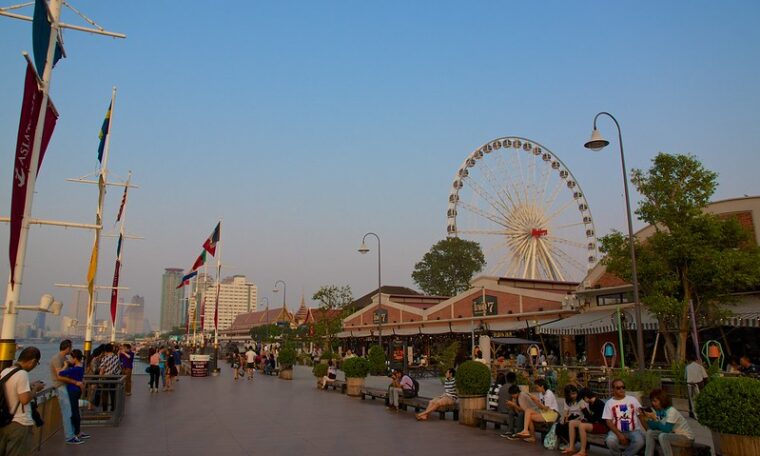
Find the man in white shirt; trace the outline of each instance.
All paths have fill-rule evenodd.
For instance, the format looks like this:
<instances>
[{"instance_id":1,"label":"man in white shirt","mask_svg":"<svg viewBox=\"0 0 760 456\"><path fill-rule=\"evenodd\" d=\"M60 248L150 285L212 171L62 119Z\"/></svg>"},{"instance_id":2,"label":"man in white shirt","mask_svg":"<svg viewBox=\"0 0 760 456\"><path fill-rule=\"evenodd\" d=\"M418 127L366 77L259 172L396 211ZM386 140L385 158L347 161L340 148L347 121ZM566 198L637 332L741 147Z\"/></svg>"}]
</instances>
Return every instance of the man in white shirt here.
<instances>
[{"instance_id":1,"label":"man in white shirt","mask_svg":"<svg viewBox=\"0 0 760 456\"><path fill-rule=\"evenodd\" d=\"M4 380L4 391L8 408L14 416L12 422L4 427L0 428L0 454L8 456L25 456L32 453L32 433L34 422L32 418L30 402L35 394L44 388L44 384L38 381L30 385L28 373L38 365L41 355L39 350L35 347L27 347L20 353L16 364L3 370L0 374L0 378Z\"/></svg>"},{"instance_id":2,"label":"man in white shirt","mask_svg":"<svg viewBox=\"0 0 760 456\"><path fill-rule=\"evenodd\" d=\"M624 382L619 378L612 381L613 395L605 404L602 418L605 419L610 430L605 441L611 455L616 456L620 455L631 456L638 454L645 444L645 439L639 417L641 410L641 405L635 397L626 395Z\"/></svg>"},{"instance_id":3,"label":"man in white shirt","mask_svg":"<svg viewBox=\"0 0 760 456\"><path fill-rule=\"evenodd\" d=\"M257 355L252 346L249 346L245 353L246 361L246 371L248 375L248 379L251 380L253 379L253 375L255 364L255 359Z\"/></svg>"},{"instance_id":4,"label":"man in white shirt","mask_svg":"<svg viewBox=\"0 0 760 456\"><path fill-rule=\"evenodd\" d=\"M689 361L685 369L686 383L687 383L689 404L689 416L696 419L696 412L694 406L694 402L699 394L700 392L700 387L704 386L709 377L701 362L696 359L696 356L690 354L686 357Z\"/></svg>"}]
</instances>

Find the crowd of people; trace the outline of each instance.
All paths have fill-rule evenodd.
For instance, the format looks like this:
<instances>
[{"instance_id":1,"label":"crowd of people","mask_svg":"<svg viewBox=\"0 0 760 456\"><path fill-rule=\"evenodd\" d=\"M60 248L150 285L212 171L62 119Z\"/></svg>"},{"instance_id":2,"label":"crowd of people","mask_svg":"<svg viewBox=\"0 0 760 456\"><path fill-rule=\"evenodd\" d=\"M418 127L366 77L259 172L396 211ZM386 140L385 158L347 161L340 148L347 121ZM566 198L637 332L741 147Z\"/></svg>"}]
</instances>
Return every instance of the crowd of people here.
<instances>
[{"instance_id":1,"label":"crowd of people","mask_svg":"<svg viewBox=\"0 0 760 456\"><path fill-rule=\"evenodd\" d=\"M245 347L242 351L235 345L228 350L227 361L232 370L233 379L236 383L238 379L244 379L253 380L255 371L257 370L267 375L275 373L277 364L276 358L278 349L275 345L269 346L256 346L250 345Z\"/></svg>"}]
</instances>

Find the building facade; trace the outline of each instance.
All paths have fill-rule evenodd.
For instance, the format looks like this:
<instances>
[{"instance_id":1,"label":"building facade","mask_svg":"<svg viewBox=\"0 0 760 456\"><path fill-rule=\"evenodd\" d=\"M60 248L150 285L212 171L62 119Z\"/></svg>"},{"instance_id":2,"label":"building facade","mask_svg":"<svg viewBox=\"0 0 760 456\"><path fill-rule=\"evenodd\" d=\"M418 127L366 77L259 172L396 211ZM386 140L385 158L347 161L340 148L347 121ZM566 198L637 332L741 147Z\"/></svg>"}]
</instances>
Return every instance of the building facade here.
<instances>
[{"instance_id":1,"label":"building facade","mask_svg":"<svg viewBox=\"0 0 760 456\"><path fill-rule=\"evenodd\" d=\"M245 275L236 275L222 279L219 285L218 314L218 327L220 331L229 328L238 315L257 311L257 286L253 283L248 281ZM199 281L197 308L203 307L203 331L214 331L214 316L216 304L217 284L208 277L204 277L203 283ZM200 329L200 321L195 322ZM191 321L195 313L191 312Z\"/></svg>"},{"instance_id":2,"label":"building facade","mask_svg":"<svg viewBox=\"0 0 760 456\"><path fill-rule=\"evenodd\" d=\"M177 287L181 282L184 273L182 269L176 268L166 268L162 278L161 310L160 321L160 331L165 332L184 324L185 320L184 289Z\"/></svg>"},{"instance_id":3,"label":"building facade","mask_svg":"<svg viewBox=\"0 0 760 456\"><path fill-rule=\"evenodd\" d=\"M144 297L137 295L133 295L130 301L130 305L125 307L123 313L123 328L125 333L129 335L132 334L142 334L146 332L144 326L144 313L145 301Z\"/></svg>"}]
</instances>

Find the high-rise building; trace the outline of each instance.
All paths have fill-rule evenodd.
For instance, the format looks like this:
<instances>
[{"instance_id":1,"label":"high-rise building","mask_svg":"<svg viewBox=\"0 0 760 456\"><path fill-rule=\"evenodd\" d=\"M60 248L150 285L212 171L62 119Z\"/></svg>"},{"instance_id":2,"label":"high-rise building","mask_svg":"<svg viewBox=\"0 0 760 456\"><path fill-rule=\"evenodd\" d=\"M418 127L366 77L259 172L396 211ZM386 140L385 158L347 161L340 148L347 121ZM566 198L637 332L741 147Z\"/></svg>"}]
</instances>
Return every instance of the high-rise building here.
<instances>
[{"instance_id":1,"label":"high-rise building","mask_svg":"<svg viewBox=\"0 0 760 456\"><path fill-rule=\"evenodd\" d=\"M236 275L231 277L224 278L219 285L218 316L218 329L221 330L229 328L237 315L244 313L256 311L257 293L257 286L253 283L248 281L244 275ZM204 331L214 331L214 316L217 290L215 282L206 277L203 288L199 288L199 306L205 299L204 320Z\"/></svg>"},{"instance_id":2,"label":"high-rise building","mask_svg":"<svg viewBox=\"0 0 760 456\"><path fill-rule=\"evenodd\" d=\"M46 327L46 312L38 312L32 325L32 331L34 332L34 336L40 338L45 337Z\"/></svg>"},{"instance_id":3,"label":"high-rise building","mask_svg":"<svg viewBox=\"0 0 760 456\"><path fill-rule=\"evenodd\" d=\"M206 273L199 273L191 282L188 293L188 318L191 325L191 332L192 330L192 325L195 325L196 329L200 329L200 309L203 304L203 298L205 295L205 290L211 285L215 283L214 278Z\"/></svg>"},{"instance_id":4,"label":"high-rise building","mask_svg":"<svg viewBox=\"0 0 760 456\"><path fill-rule=\"evenodd\" d=\"M183 270L178 268L166 268L162 278L161 316L160 317L160 331L164 332L169 331L176 327L183 325L185 321L184 314L184 288L176 288L181 283L183 275Z\"/></svg>"},{"instance_id":5,"label":"high-rise building","mask_svg":"<svg viewBox=\"0 0 760 456\"><path fill-rule=\"evenodd\" d=\"M145 333L144 324L144 306L145 302L144 297L137 295L133 295L130 301L130 305L124 306L123 317L123 326L125 334L141 334Z\"/></svg>"}]
</instances>

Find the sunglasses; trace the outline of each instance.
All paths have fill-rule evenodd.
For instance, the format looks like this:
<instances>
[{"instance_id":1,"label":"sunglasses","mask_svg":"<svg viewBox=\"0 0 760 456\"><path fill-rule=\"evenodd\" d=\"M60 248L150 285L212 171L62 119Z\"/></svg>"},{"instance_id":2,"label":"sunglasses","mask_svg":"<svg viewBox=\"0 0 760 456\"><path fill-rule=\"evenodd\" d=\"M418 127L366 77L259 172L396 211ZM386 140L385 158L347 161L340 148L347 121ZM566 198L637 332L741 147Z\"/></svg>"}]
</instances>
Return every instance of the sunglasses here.
<instances>
[{"instance_id":1,"label":"sunglasses","mask_svg":"<svg viewBox=\"0 0 760 456\"><path fill-rule=\"evenodd\" d=\"M625 389L625 385L617 385L612 387L614 388L612 389L619 390L623 390Z\"/></svg>"}]
</instances>

